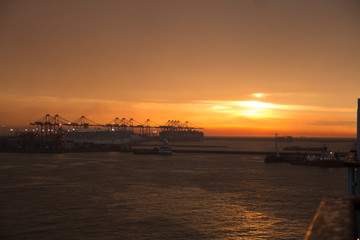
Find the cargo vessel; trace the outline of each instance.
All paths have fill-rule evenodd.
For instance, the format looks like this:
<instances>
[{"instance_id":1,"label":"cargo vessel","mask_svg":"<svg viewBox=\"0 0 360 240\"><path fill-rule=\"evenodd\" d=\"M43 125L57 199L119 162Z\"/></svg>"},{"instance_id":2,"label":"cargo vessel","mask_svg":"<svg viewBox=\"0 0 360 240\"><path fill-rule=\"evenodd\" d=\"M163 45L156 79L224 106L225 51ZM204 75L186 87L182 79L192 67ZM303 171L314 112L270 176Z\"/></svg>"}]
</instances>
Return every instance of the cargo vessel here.
<instances>
[{"instance_id":1,"label":"cargo vessel","mask_svg":"<svg viewBox=\"0 0 360 240\"><path fill-rule=\"evenodd\" d=\"M159 138L162 139L167 139L171 141L200 141L204 140L204 133L200 131L192 130L172 131L174 130L164 130L159 133Z\"/></svg>"},{"instance_id":2,"label":"cargo vessel","mask_svg":"<svg viewBox=\"0 0 360 240\"><path fill-rule=\"evenodd\" d=\"M65 133L65 137L68 148L74 149L83 148L88 148L103 149L107 148L118 149L128 149L132 147L130 146L141 144L145 139L134 133L132 131L124 130L109 131L97 129L78 129L80 130L69 131Z\"/></svg>"},{"instance_id":3,"label":"cargo vessel","mask_svg":"<svg viewBox=\"0 0 360 240\"><path fill-rule=\"evenodd\" d=\"M344 161L340 159L338 154L330 151L331 152L322 152L320 156L318 156L314 154L308 154L303 160L290 162L292 163L290 164L299 165L313 166L324 167L340 167L344 166Z\"/></svg>"}]
</instances>

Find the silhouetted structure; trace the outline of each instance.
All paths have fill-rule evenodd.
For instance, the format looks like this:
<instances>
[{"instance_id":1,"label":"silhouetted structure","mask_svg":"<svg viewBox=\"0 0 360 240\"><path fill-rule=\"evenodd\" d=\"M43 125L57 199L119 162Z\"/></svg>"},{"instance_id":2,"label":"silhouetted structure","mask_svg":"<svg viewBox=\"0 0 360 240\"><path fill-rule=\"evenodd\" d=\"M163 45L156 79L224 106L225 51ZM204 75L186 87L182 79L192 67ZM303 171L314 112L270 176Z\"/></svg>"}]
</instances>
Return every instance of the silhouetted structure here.
<instances>
[{"instance_id":1,"label":"silhouetted structure","mask_svg":"<svg viewBox=\"0 0 360 240\"><path fill-rule=\"evenodd\" d=\"M45 116L34 122L29 124L37 127L33 131L42 135L55 134L64 132L75 131L82 128L87 129L91 127L99 128L104 128L110 131L114 131L125 130L130 131L145 137L155 137L166 138L174 140L179 139L186 139L199 140L203 139L204 135L201 131L203 128L197 126L187 121L183 123L177 120L169 120L164 124L160 125L148 119L144 122L139 122L131 118L129 119L117 117L111 121L105 124L101 124L91 120L87 117L83 116L73 121L69 121L63 118L58 115L52 116L50 114L46 114ZM69 129L64 129L66 127Z\"/></svg>"}]
</instances>

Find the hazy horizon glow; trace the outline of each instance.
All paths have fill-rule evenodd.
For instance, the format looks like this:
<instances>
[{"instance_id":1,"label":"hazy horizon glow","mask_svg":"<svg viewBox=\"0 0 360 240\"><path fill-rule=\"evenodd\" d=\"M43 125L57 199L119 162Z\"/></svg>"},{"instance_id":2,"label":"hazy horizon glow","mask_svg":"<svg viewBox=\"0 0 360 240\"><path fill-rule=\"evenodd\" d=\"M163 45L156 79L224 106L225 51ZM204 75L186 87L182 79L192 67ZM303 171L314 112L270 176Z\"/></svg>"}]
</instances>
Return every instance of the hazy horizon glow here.
<instances>
[{"instance_id":1,"label":"hazy horizon glow","mask_svg":"<svg viewBox=\"0 0 360 240\"><path fill-rule=\"evenodd\" d=\"M108 122L117 117L133 118L141 122L149 118L161 124L169 120L189 121L205 128L206 135L226 136L272 136L276 133L298 136L356 137L356 105L360 87L360 74L358 63L360 56L360 1L320 0L311 1L295 0L252 0L244 1L226 0L221 2L216 0L172 1L159 0L141 1L100 1L96 0L60 1L5 1L0 2L0 76L1 80L0 97L0 124L13 125L22 125L40 118L46 114L58 114L71 121L84 115L98 122Z\"/></svg>"}]
</instances>

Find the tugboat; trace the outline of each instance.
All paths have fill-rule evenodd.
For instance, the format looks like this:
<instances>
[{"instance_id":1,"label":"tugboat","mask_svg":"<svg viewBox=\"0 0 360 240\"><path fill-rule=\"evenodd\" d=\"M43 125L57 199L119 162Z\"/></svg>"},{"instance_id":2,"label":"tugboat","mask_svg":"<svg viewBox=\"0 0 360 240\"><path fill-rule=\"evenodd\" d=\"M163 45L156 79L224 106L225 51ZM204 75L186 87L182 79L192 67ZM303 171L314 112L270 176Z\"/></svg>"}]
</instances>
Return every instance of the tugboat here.
<instances>
[{"instance_id":1,"label":"tugboat","mask_svg":"<svg viewBox=\"0 0 360 240\"><path fill-rule=\"evenodd\" d=\"M165 138L162 146L158 147L154 147L153 149L134 149L133 153L135 154L150 155L170 155L172 154L172 150L171 147L168 146L168 140Z\"/></svg>"},{"instance_id":2,"label":"tugboat","mask_svg":"<svg viewBox=\"0 0 360 240\"><path fill-rule=\"evenodd\" d=\"M158 147L158 153L161 155L170 155L172 154L172 150L171 147L168 146L168 141L165 137L162 147L161 145L159 149Z\"/></svg>"}]
</instances>

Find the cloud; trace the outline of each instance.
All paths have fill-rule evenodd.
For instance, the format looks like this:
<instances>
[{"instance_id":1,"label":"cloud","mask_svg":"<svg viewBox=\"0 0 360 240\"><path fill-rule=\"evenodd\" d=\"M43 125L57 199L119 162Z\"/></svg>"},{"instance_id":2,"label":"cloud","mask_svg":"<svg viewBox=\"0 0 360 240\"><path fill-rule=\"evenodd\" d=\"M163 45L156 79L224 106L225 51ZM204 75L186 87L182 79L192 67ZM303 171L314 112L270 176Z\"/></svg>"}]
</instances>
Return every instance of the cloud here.
<instances>
[{"instance_id":1,"label":"cloud","mask_svg":"<svg viewBox=\"0 0 360 240\"><path fill-rule=\"evenodd\" d=\"M205 100L199 101L188 101L184 102L168 101L159 99L152 101L128 101L108 99L88 98L64 98L48 96L22 97L16 96L6 99L12 99L13 102L24 103L34 105L41 105L43 102L45 105L52 104L56 107L61 105L63 107L68 106L71 108L76 105L81 106L99 106L113 108L131 108L135 110L150 109L174 109L192 111L203 111L233 114L239 114L244 113L245 116L265 116L282 117L280 116L275 116L275 111L278 115L280 110L286 110L287 112L302 111L327 112L332 113L353 113L357 110L350 108L336 108L320 106L304 105L290 105L271 102L247 100L235 101L220 100L220 101ZM264 93L256 93L262 97L270 94ZM263 114L266 110L269 114ZM287 115L284 111L280 113Z\"/></svg>"},{"instance_id":2,"label":"cloud","mask_svg":"<svg viewBox=\"0 0 360 240\"><path fill-rule=\"evenodd\" d=\"M205 104L213 105L211 106L215 109L227 109L231 108L233 109L241 107L245 108L260 109L277 109L293 111L299 110L308 111L313 111L336 112L355 112L355 109L349 108L335 108L319 106L303 105L290 105L273 103L260 101L203 101L204 105Z\"/></svg>"},{"instance_id":3,"label":"cloud","mask_svg":"<svg viewBox=\"0 0 360 240\"><path fill-rule=\"evenodd\" d=\"M314 122L310 122L309 125L324 126L354 126L356 125L356 121L316 121Z\"/></svg>"},{"instance_id":4,"label":"cloud","mask_svg":"<svg viewBox=\"0 0 360 240\"><path fill-rule=\"evenodd\" d=\"M258 98L254 101L249 95L249 100L233 100L229 101L225 100L203 100L179 102L160 99L145 101L130 101L111 99L83 98L76 97L64 98L48 96L24 97L19 96L6 99L2 115L16 115L9 111L15 106L22 106L23 114L22 118L31 120L36 119L46 113L63 115L67 119L71 119L80 115L84 115L102 121L106 121L115 117L124 117L128 118L132 117L139 120L149 118L160 122L169 119L189 120L203 123L228 122L235 122L238 124L243 124L254 121L274 119L288 121L299 120L304 121L311 120L311 115L316 115L319 120L319 115L323 116L322 119L332 119L324 116L334 116L338 114L337 120L343 119L344 113L354 113L356 109L346 108L334 108L321 106L286 104L280 104L275 101L256 101L265 98ZM352 122L319 121L309 124L320 126L343 125L352 126ZM28 116L24 116L26 112ZM241 119L241 123L237 121Z\"/></svg>"}]
</instances>

